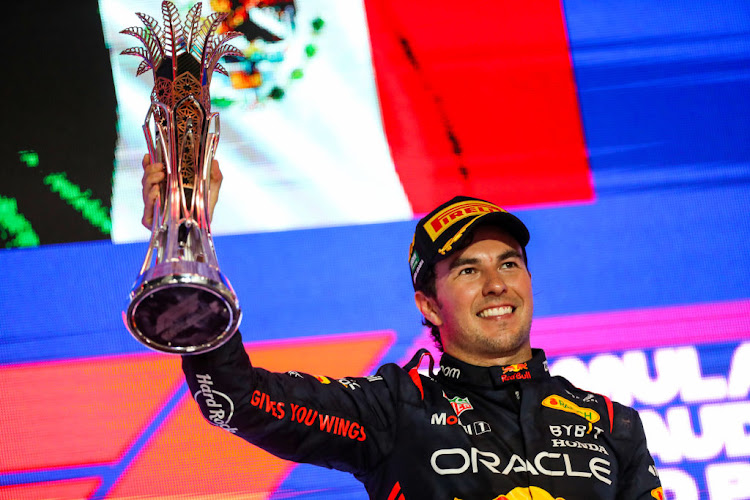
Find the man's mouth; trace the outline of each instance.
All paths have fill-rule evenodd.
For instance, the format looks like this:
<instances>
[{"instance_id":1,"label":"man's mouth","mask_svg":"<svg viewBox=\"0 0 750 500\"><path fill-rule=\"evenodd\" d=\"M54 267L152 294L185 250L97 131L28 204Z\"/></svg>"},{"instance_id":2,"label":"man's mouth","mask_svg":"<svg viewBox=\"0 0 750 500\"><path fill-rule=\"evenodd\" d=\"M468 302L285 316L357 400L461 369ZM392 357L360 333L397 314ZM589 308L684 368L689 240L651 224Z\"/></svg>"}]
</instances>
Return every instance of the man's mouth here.
<instances>
[{"instance_id":1,"label":"man's mouth","mask_svg":"<svg viewBox=\"0 0 750 500\"><path fill-rule=\"evenodd\" d=\"M488 318L501 316L513 313L515 308L511 306L499 306L482 310L476 315L482 318Z\"/></svg>"}]
</instances>

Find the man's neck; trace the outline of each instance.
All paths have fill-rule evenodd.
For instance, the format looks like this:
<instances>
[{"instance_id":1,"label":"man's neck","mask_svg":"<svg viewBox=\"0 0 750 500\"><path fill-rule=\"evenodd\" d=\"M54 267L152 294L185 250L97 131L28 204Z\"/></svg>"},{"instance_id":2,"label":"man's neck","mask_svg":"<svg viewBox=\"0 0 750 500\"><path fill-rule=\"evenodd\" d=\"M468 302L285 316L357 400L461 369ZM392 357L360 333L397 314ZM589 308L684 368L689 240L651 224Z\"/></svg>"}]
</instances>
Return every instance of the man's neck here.
<instances>
[{"instance_id":1,"label":"man's neck","mask_svg":"<svg viewBox=\"0 0 750 500\"><path fill-rule=\"evenodd\" d=\"M480 353L469 353L456 349L446 348L445 352L455 358L472 365L484 367L495 366L503 366L526 362L532 358L532 353L530 345L524 345L511 352L491 354L487 355Z\"/></svg>"}]
</instances>

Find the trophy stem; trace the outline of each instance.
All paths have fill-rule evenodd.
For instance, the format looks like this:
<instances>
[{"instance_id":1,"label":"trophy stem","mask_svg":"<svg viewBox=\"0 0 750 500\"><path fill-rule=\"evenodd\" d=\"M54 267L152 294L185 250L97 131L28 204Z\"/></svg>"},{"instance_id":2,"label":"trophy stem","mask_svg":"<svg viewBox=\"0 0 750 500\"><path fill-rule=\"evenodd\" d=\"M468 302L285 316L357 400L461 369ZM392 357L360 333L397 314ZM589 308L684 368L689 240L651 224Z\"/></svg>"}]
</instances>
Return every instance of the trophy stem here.
<instances>
[{"instance_id":1,"label":"trophy stem","mask_svg":"<svg viewBox=\"0 0 750 500\"><path fill-rule=\"evenodd\" d=\"M162 103L154 102L147 113L143 128L152 161L163 163L166 171L165 187L156 198L148 251L133 289L126 317L126 325L134 337L152 349L164 352L184 354L204 352L217 347L227 340L236 330L242 314L229 281L219 271L207 210L209 202L210 169L219 139L219 113L212 113L202 127L196 127L192 116L184 119L184 131L176 130L177 116ZM188 95L178 103L192 108L196 119L204 120L205 115L197 100ZM185 181L192 173L192 186ZM197 160L191 165L184 164L191 159ZM185 176L185 168L192 170Z\"/></svg>"}]
</instances>

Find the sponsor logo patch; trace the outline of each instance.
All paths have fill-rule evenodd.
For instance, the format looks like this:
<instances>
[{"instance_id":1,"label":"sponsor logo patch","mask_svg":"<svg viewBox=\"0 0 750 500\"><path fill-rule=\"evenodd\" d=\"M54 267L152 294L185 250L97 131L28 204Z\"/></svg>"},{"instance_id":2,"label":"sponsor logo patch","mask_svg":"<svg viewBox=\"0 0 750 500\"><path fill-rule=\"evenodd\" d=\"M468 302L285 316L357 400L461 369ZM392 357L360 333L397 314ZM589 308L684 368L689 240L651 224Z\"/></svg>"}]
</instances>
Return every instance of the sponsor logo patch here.
<instances>
[{"instance_id":1,"label":"sponsor logo patch","mask_svg":"<svg viewBox=\"0 0 750 500\"><path fill-rule=\"evenodd\" d=\"M561 497L555 497L545 490L535 486L529 486L528 488L520 487L515 488L506 494L498 496L493 500L566 500Z\"/></svg>"},{"instance_id":2,"label":"sponsor logo patch","mask_svg":"<svg viewBox=\"0 0 750 500\"><path fill-rule=\"evenodd\" d=\"M505 382L517 380L530 379L532 374L528 370L527 363L520 363L501 367L502 371L501 380Z\"/></svg>"},{"instance_id":3,"label":"sponsor logo patch","mask_svg":"<svg viewBox=\"0 0 750 500\"><path fill-rule=\"evenodd\" d=\"M457 417L459 417L463 412L474 409L468 398L461 398L457 396L456 397L449 399L449 401Z\"/></svg>"},{"instance_id":4,"label":"sponsor logo patch","mask_svg":"<svg viewBox=\"0 0 750 500\"><path fill-rule=\"evenodd\" d=\"M607 485L612 485L611 473L611 463L603 457L594 457L589 460L583 460L567 453L562 453L542 451L533 456L524 458L514 453L506 462L494 452L485 451L472 447L468 449L459 448L439 449L432 454L430 461L433 471L441 476L467 474L484 474L488 471L494 474L508 475L515 474L523 474L523 478L528 478L528 474L536 476L593 478ZM549 498L541 496L537 498Z\"/></svg>"},{"instance_id":5,"label":"sponsor logo patch","mask_svg":"<svg viewBox=\"0 0 750 500\"><path fill-rule=\"evenodd\" d=\"M515 488L506 494L498 496L491 500L566 500L561 497L554 497L545 490L535 486L531 486L527 488L519 487ZM454 496L454 500L463 500L455 496Z\"/></svg>"},{"instance_id":6,"label":"sponsor logo patch","mask_svg":"<svg viewBox=\"0 0 750 500\"><path fill-rule=\"evenodd\" d=\"M583 402L590 403L590 402L597 403L598 401L594 395L589 393L588 395L583 398Z\"/></svg>"},{"instance_id":7,"label":"sponsor logo patch","mask_svg":"<svg viewBox=\"0 0 750 500\"><path fill-rule=\"evenodd\" d=\"M606 455L610 455L609 454L605 447L599 444L583 442L574 440L556 439L552 439L551 442L552 446L556 448L576 448L585 449L601 453Z\"/></svg>"},{"instance_id":8,"label":"sponsor logo patch","mask_svg":"<svg viewBox=\"0 0 750 500\"><path fill-rule=\"evenodd\" d=\"M290 416L291 422L295 422L323 432L340 436L357 441L366 441L366 435L365 429L360 423L335 416L320 413L315 409L293 403L289 403L289 412L286 413Z\"/></svg>"},{"instance_id":9,"label":"sponsor logo patch","mask_svg":"<svg viewBox=\"0 0 750 500\"><path fill-rule=\"evenodd\" d=\"M465 424L467 425L462 424L456 415L449 415L444 412L432 414L430 423L433 425L448 426L460 425L468 435L480 435L491 431L491 427L487 422L481 421Z\"/></svg>"},{"instance_id":10,"label":"sponsor logo patch","mask_svg":"<svg viewBox=\"0 0 750 500\"><path fill-rule=\"evenodd\" d=\"M597 423L601 418L597 412L589 408L581 407L567 399L561 397L557 395L550 395L542 401L542 406L575 414L583 418L591 423Z\"/></svg>"},{"instance_id":11,"label":"sponsor logo patch","mask_svg":"<svg viewBox=\"0 0 750 500\"><path fill-rule=\"evenodd\" d=\"M493 212L506 212L503 209L491 203L478 201L464 201L449 206L436 214L426 222L424 226L426 231L434 242L441 234L455 223L465 218Z\"/></svg>"},{"instance_id":12,"label":"sponsor logo patch","mask_svg":"<svg viewBox=\"0 0 750 500\"><path fill-rule=\"evenodd\" d=\"M211 424L226 430L231 433L236 433L238 429L230 426L230 422L233 416L234 407L234 403L225 393L214 390L213 383L211 376L207 374L197 374L195 378L199 385L199 390L193 394L193 398L198 404L206 407L208 411L206 417Z\"/></svg>"},{"instance_id":13,"label":"sponsor logo patch","mask_svg":"<svg viewBox=\"0 0 750 500\"><path fill-rule=\"evenodd\" d=\"M522 370L528 370L527 363L520 363L518 364L514 364L502 367L503 374L519 372Z\"/></svg>"},{"instance_id":14,"label":"sponsor logo patch","mask_svg":"<svg viewBox=\"0 0 750 500\"><path fill-rule=\"evenodd\" d=\"M275 401L267 394L256 389L251 396L250 404L272 415L276 418L280 420L284 418L286 414L285 409L285 403L283 402Z\"/></svg>"},{"instance_id":15,"label":"sponsor logo patch","mask_svg":"<svg viewBox=\"0 0 750 500\"><path fill-rule=\"evenodd\" d=\"M593 438L598 439L599 435L605 431L601 428L593 425L589 422L588 426L584 425L550 425L549 428L551 434L556 437L576 437L580 438L593 432Z\"/></svg>"},{"instance_id":16,"label":"sponsor logo patch","mask_svg":"<svg viewBox=\"0 0 750 500\"><path fill-rule=\"evenodd\" d=\"M455 367L443 366L441 364L440 370L441 372L445 377L457 379L460 378L461 372L460 368Z\"/></svg>"},{"instance_id":17,"label":"sponsor logo patch","mask_svg":"<svg viewBox=\"0 0 750 500\"><path fill-rule=\"evenodd\" d=\"M420 261L421 260L417 252L414 252L411 258L410 265L413 274L415 272L417 265Z\"/></svg>"},{"instance_id":18,"label":"sponsor logo patch","mask_svg":"<svg viewBox=\"0 0 750 500\"><path fill-rule=\"evenodd\" d=\"M342 379L338 379L338 382L345 387L351 389L351 390L355 390L361 387L360 384L353 380L345 378L340 378Z\"/></svg>"}]
</instances>

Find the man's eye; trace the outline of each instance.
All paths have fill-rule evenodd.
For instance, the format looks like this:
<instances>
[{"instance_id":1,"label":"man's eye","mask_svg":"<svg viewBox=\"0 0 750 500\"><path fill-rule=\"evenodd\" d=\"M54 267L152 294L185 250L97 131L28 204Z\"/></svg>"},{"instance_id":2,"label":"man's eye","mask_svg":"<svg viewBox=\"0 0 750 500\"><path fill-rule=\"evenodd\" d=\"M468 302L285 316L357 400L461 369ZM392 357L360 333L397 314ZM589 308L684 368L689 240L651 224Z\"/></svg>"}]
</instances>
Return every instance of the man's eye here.
<instances>
[{"instance_id":1,"label":"man's eye","mask_svg":"<svg viewBox=\"0 0 750 500\"><path fill-rule=\"evenodd\" d=\"M501 265L502 268L513 268L518 267L518 264L514 261L506 261L508 262L503 262Z\"/></svg>"},{"instance_id":2,"label":"man's eye","mask_svg":"<svg viewBox=\"0 0 750 500\"><path fill-rule=\"evenodd\" d=\"M460 275L463 274L471 274L474 272L474 268L464 268L460 270L458 274Z\"/></svg>"}]
</instances>

